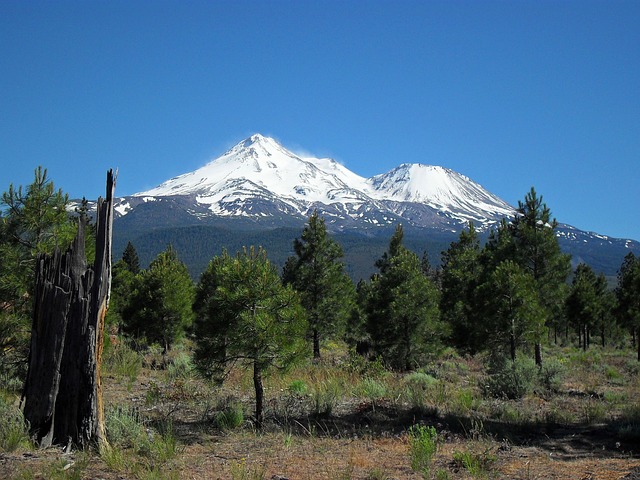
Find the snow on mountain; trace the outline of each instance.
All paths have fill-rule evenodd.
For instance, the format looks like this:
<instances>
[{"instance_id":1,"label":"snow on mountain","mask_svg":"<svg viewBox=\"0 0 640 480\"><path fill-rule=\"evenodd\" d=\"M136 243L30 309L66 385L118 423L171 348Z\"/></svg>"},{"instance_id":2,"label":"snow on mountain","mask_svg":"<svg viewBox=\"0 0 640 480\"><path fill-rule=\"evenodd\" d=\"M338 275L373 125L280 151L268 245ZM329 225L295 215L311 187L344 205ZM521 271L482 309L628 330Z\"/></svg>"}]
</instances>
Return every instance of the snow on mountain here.
<instances>
[{"instance_id":1,"label":"snow on mountain","mask_svg":"<svg viewBox=\"0 0 640 480\"><path fill-rule=\"evenodd\" d=\"M442 212L461 215L468 214L468 218L483 219L512 215L514 209L505 202L465 176L446 168L420 164L403 164L387 173L375 176L367 180L376 198L406 202L420 203L428 205Z\"/></svg>"},{"instance_id":2,"label":"snow on mountain","mask_svg":"<svg viewBox=\"0 0 640 480\"><path fill-rule=\"evenodd\" d=\"M302 158L285 149L273 139L256 134L235 146L220 157L193 172L178 176L153 189L134 195L140 197L148 197L182 195L196 195L198 203L211 205L211 209L214 213L223 214L223 205L245 200L253 196L266 197L274 195L295 207L308 203L318 203L329 204L339 201L358 199L359 192L350 187L347 182L355 180L360 183L364 181L331 159L308 159Z\"/></svg>"},{"instance_id":3,"label":"snow on mountain","mask_svg":"<svg viewBox=\"0 0 640 480\"><path fill-rule=\"evenodd\" d=\"M329 222L357 222L380 225L404 221L420 226L424 223L465 223L471 220L488 225L513 212L512 207L465 176L445 168L418 164L404 164L387 173L367 179L356 174L332 159L299 156L286 149L273 139L256 134L239 143L221 156L195 171L175 177L152 189L133 196L146 202L158 198L183 196L192 197L200 208L205 206L211 214L219 216L273 216L280 212L306 217L316 208L327 217ZM123 215L133 207L119 209Z\"/></svg>"}]
</instances>

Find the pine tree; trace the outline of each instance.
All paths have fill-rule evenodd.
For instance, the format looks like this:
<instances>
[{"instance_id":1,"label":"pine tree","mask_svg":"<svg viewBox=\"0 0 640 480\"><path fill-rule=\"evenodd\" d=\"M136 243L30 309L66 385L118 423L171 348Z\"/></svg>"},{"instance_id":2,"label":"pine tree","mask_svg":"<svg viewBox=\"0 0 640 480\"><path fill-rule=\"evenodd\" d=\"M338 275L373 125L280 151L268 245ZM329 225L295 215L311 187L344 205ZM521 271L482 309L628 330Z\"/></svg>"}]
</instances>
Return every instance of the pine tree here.
<instances>
[{"instance_id":1,"label":"pine tree","mask_svg":"<svg viewBox=\"0 0 640 480\"><path fill-rule=\"evenodd\" d=\"M3 193L0 202L0 306L0 372L9 378L23 376L26 372L26 360L28 353L36 259L39 253L52 253L55 247L65 250L71 243L77 231L77 223L71 220L67 212L68 198L60 189L56 190L45 169L39 167L35 170L33 182L25 188L10 185L8 190Z\"/></svg>"},{"instance_id":2,"label":"pine tree","mask_svg":"<svg viewBox=\"0 0 640 480\"><path fill-rule=\"evenodd\" d=\"M170 245L165 251L160 253L151 263L148 270L142 272L136 276L134 283L134 290L122 312L125 331L139 337L145 337L148 341L160 343L166 353L175 341L184 335L191 326L192 322L192 308L194 288L186 266L180 262L174 249Z\"/></svg>"},{"instance_id":3,"label":"pine tree","mask_svg":"<svg viewBox=\"0 0 640 480\"><path fill-rule=\"evenodd\" d=\"M472 222L467 230L463 230L460 234L458 241L451 243L447 251L442 252L441 273L440 277L441 287L440 309L443 321L451 327L451 339L456 347L473 354L482 349L486 343L486 331L479 317L481 310L478 304L477 289L481 281L482 272L480 258L481 251L479 237Z\"/></svg>"},{"instance_id":4,"label":"pine tree","mask_svg":"<svg viewBox=\"0 0 640 480\"><path fill-rule=\"evenodd\" d=\"M443 331L442 325L439 319L438 292L432 281L424 275L419 257L402 245L403 232L400 226L391 238L389 249L377 263L380 273L372 278L367 308L367 330L371 340L374 353L381 356L390 366L403 370L407 370L423 365L429 355L439 348Z\"/></svg>"},{"instance_id":5,"label":"pine tree","mask_svg":"<svg viewBox=\"0 0 640 480\"><path fill-rule=\"evenodd\" d=\"M535 282L539 303L544 309L547 325L561 317L566 291L565 283L570 271L570 256L562 253L555 233L557 221L551 218L551 211L532 187L530 191L525 196L524 202L520 201L514 217L509 227L512 239L512 259L526 271L530 273ZM541 344L543 337L542 333L535 343L535 359L538 366L542 365Z\"/></svg>"},{"instance_id":6,"label":"pine tree","mask_svg":"<svg viewBox=\"0 0 640 480\"><path fill-rule=\"evenodd\" d=\"M129 271L135 275L137 275L140 271L140 263L138 255L136 250L132 243L129 241L126 246L122 256L122 260L126 265Z\"/></svg>"},{"instance_id":7,"label":"pine tree","mask_svg":"<svg viewBox=\"0 0 640 480\"><path fill-rule=\"evenodd\" d=\"M629 252L625 257L618 273L618 285L615 292L617 300L617 305L616 312L621 324L625 326L631 331L637 346L637 357L640 362L640 260L635 256L633 252Z\"/></svg>"},{"instance_id":8,"label":"pine tree","mask_svg":"<svg viewBox=\"0 0 640 480\"><path fill-rule=\"evenodd\" d=\"M488 327L488 341L492 351L492 355L505 356L501 354L507 343L503 340L508 336L509 353L512 363L516 360L517 347L528 340L537 341L544 329L544 313L539 301L533 276L511 260L505 260L499 264L491 274L488 281L482 285L482 295L486 302L484 322Z\"/></svg>"},{"instance_id":9,"label":"pine tree","mask_svg":"<svg viewBox=\"0 0 640 480\"><path fill-rule=\"evenodd\" d=\"M195 327L196 348L194 358L197 367L204 375L222 383L232 365L238 364L253 369L253 376L256 404L255 408L256 426L260 429L263 424L263 404L264 398L263 375L271 369L287 370L304 352L304 335L307 327L305 315L296 292L289 286L283 286L276 270L268 260L263 250L256 251L252 248L232 257L225 253L211 262L199 281L193 309L196 314Z\"/></svg>"},{"instance_id":10,"label":"pine tree","mask_svg":"<svg viewBox=\"0 0 640 480\"><path fill-rule=\"evenodd\" d=\"M596 326L601 316L602 303L597 290L598 278L592 268L582 263L577 266L572 282L571 288L566 300L566 311L567 319L577 330L582 348L586 351L590 343L590 339L591 333Z\"/></svg>"},{"instance_id":11,"label":"pine tree","mask_svg":"<svg viewBox=\"0 0 640 480\"><path fill-rule=\"evenodd\" d=\"M295 257L291 257L284 266L283 277L284 283L290 283L300 294L302 305L306 309L313 346L313 356L317 359L321 357L320 348L321 338L343 333L347 319L353 306L355 292L351 281L345 272L344 265L340 260L344 255L341 246L328 236L324 220L315 211L310 217L299 239L295 239L294 244Z\"/></svg>"},{"instance_id":12,"label":"pine tree","mask_svg":"<svg viewBox=\"0 0 640 480\"><path fill-rule=\"evenodd\" d=\"M356 286L356 300L347 320L345 335L345 339L349 347L358 354L366 356L370 353L371 347L371 339L367 330L367 322L366 311L370 295L370 286L365 280L361 279Z\"/></svg>"}]
</instances>

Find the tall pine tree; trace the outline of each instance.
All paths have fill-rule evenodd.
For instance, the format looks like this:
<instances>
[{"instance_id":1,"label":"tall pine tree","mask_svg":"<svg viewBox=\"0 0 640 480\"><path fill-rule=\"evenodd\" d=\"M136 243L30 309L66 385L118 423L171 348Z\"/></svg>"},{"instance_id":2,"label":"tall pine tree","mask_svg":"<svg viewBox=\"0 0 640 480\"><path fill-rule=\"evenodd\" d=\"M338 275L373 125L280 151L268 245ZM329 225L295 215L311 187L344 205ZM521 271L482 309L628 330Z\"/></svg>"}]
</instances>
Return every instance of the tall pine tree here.
<instances>
[{"instance_id":1,"label":"tall pine tree","mask_svg":"<svg viewBox=\"0 0 640 480\"><path fill-rule=\"evenodd\" d=\"M637 358L640 362L640 259L635 256L633 252L629 252L625 257L618 273L618 285L616 289L617 307L617 313L621 324L627 327L631 332L637 347Z\"/></svg>"},{"instance_id":2,"label":"tall pine tree","mask_svg":"<svg viewBox=\"0 0 640 480\"><path fill-rule=\"evenodd\" d=\"M557 221L551 217L551 211L532 187L525 197L524 201L520 201L514 217L509 227L513 243L513 254L512 259L533 277L538 295L539 304L543 307L547 326L561 317L566 293L566 287L565 283L571 269L570 262L570 255L562 254L555 232ZM535 342L535 362L540 367L542 363L541 343L543 339L543 334Z\"/></svg>"},{"instance_id":3,"label":"tall pine tree","mask_svg":"<svg viewBox=\"0 0 640 480\"><path fill-rule=\"evenodd\" d=\"M457 241L451 243L448 249L442 253L442 268L440 277L441 287L440 309L443 321L451 327L451 339L456 347L464 351L474 354L485 346L487 332L480 318L480 309L477 303L477 289L481 281L482 273L480 258L481 251L479 237L472 222L468 229L462 230Z\"/></svg>"},{"instance_id":4,"label":"tall pine tree","mask_svg":"<svg viewBox=\"0 0 640 480\"><path fill-rule=\"evenodd\" d=\"M310 217L299 239L295 239L294 244L295 257L291 257L287 262L283 274L283 281L291 284L300 293L302 305L306 309L313 346L313 355L317 360L321 355L321 338L343 333L347 319L353 307L355 293L353 285L346 273L341 259L344 255L341 246L331 238L327 232L324 219L315 211Z\"/></svg>"},{"instance_id":5,"label":"tall pine tree","mask_svg":"<svg viewBox=\"0 0 640 480\"><path fill-rule=\"evenodd\" d=\"M420 258L402 245L403 231L399 226L391 239L389 249L377 263L380 273L372 278L366 311L367 315L367 330L370 336L374 353L381 356L391 367L403 370L414 369L424 364L430 354L435 354L440 345L443 334L442 324L439 319L438 292L433 282L424 274Z\"/></svg>"},{"instance_id":6,"label":"tall pine tree","mask_svg":"<svg viewBox=\"0 0 640 480\"><path fill-rule=\"evenodd\" d=\"M291 287L283 285L274 266L269 262L264 251L251 248L231 257L225 252L223 256L212 260L198 284L194 308L196 314L195 329L196 347L194 355L195 364L202 373L220 383L225 379L231 367L237 365L253 369L253 378L255 393L256 426L260 429L263 424L263 401L264 397L263 376L271 369L285 370L304 354L304 333L306 329L306 319L297 294Z\"/></svg>"}]
</instances>

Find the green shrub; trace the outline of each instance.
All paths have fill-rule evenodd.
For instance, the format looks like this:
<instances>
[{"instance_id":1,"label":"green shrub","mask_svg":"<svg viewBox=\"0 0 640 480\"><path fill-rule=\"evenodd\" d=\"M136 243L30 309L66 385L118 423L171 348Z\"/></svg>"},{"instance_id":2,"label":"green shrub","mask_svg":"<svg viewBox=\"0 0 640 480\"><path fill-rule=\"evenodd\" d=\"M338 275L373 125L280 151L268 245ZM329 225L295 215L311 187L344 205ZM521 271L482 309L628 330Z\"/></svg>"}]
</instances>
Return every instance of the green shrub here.
<instances>
[{"instance_id":1,"label":"green shrub","mask_svg":"<svg viewBox=\"0 0 640 480\"><path fill-rule=\"evenodd\" d=\"M107 410L105 416L105 420L108 442L114 446L125 448L135 448L144 444L148 441L145 422L140 415L138 410L131 408L116 406Z\"/></svg>"},{"instance_id":2,"label":"green shrub","mask_svg":"<svg viewBox=\"0 0 640 480\"><path fill-rule=\"evenodd\" d=\"M377 378L387 373L387 371L382 360L382 357L379 356L372 360L370 360L357 353L353 350L349 350L349 358L346 367L347 371L355 373L361 376L365 376L373 378Z\"/></svg>"},{"instance_id":3,"label":"green shrub","mask_svg":"<svg viewBox=\"0 0 640 480\"><path fill-rule=\"evenodd\" d=\"M453 455L454 463L457 467L466 469L473 478L488 478L491 469L497 458L488 449L480 453L476 453L469 451L455 451Z\"/></svg>"},{"instance_id":4,"label":"green shrub","mask_svg":"<svg viewBox=\"0 0 640 480\"><path fill-rule=\"evenodd\" d=\"M434 377L426 373L420 372L414 372L404 377L404 393L408 402L412 408L416 408L422 410L426 407L429 396L431 392L435 387L438 382Z\"/></svg>"},{"instance_id":5,"label":"green shrub","mask_svg":"<svg viewBox=\"0 0 640 480\"><path fill-rule=\"evenodd\" d=\"M454 395L452 401L452 406L454 411L461 414L466 414L478 406L479 402L476 398L473 391L467 388L461 388L454 391Z\"/></svg>"},{"instance_id":6,"label":"green shrub","mask_svg":"<svg viewBox=\"0 0 640 480\"><path fill-rule=\"evenodd\" d=\"M387 393L387 388L385 384L378 380L369 377L365 377L362 381L359 387L360 394L369 400L375 403L378 400L382 399Z\"/></svg>"},{"instance_id":7,"label":"green shrub","mask_svg":"<svg viewBox=\"0 0 640 480\"><path fill-rule=\"evenodd\" d=\"M410 450L411 467L414 471L422 473L426 478L429 474L434 456L438 448L438 436L434 426L413 425L408 432L408 438Z\"/></svg>"},{"instance_id":8,"label":"green shrub","mask_svg":"<svg viewBox=\"0 0 640 480\"><path fill-rule=\"evenodd\" d=\"M540 384L545 391L552 392L558 392L561 388L566 372L566 367L564 363L554 359L550 359L545 361L538 373L538 376Z\"/></svg>"},{"instance_id":9,"label":"green shrub","mask_svg":"<svg viewBox=\"0 0 640 480\"><path fill-rule=\"evenodd\" d=\"M180 379L186 379L191 378L194 372L194 367L191 361L191 357L187 354L183 352L179 352L176 356L172 358L168 364L166 371L167 380L171 382Z\"/></svg>"},{"instance_id":10,"label":"green shrub","mask_svg":"<svg viewBox=\"0 0 640 480\"><path fill-rule=\"evenodd\" d=\"M498 363L498 364L489 375L485 387L485 391L490 395L497 398L518 399L532 392L534 388L538 370L533 360L528 358L518 359L514 362L507 360Z\"/></svg>"},{"instance_id":11,"label":"green shrub","mask_svg":"<svg viewBox=\"0 0 640 480\"><path fill-rule=\"evenodd\" d=\"M29 448L31 445L27 426L21 411L6 398L0 394L0 452L12 452L22 448Z\"/></svg>"},{"instance_id":12,"label":"green shrub","mask_svg":"<svg viewBox=\"0 0 640 480\"><path fill-rule=\"evenodd\" d=\"M222 410L216 413L214 419L217 427L224 430L231 430L240 427L244 422L244 414L242 406L239 402L237 403L232 403L228 405Z\"/></svg>"},{"instance_id":13,"label":"green shrub","mask_svg":"<svg viewBox=\"0 0 640 480\"><path fill-rule=\"evenodd\" d=\"M121 378L126 378L130 385L134 383L142 367L143 359L141 355L133 349L124 341L119 343L108 348L103 361L105 372Z\"/></svg>"},{"instance_id":14,"label":"green shrub","mask_svg":"<svg viewBox=\"0 0 640 480\"><path fill-rule=\"evenodd\" d=\"M300 395L304 395L306 394L308 390L308 386L307 385L304 381L300 380L294 380L287 388L289 392Z\"/></svg>"}]
</instances>

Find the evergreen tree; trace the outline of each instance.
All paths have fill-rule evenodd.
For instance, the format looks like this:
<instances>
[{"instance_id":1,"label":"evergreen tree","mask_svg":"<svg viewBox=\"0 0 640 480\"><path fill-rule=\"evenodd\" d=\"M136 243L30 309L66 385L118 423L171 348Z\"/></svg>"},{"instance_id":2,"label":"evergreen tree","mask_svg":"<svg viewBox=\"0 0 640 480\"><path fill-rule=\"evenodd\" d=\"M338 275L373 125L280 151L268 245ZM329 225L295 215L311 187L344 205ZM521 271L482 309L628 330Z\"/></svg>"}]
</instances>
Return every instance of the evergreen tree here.
<instances>
[{"instance_id":1,"label":"evergreen tree","mask_svg":"<svg viewBox=\"0 0 640 480\"><path fill-rule=\"evenodd\" d=\"M51 253L56 246L63 250L69 246L75 235L78 226L70 218L67 212L68 196L60 190L56 191L53 182L48 178L46 169L39 167L35 170L34 182L24 189L20 186L17 190L10 184L9 190L3 193L0 206L4 213L1 218L2 222L0 245L3 255L3 273L7 273L11 283L5 285L3 291L9 295L9 299L16 301L32 290L33 274L36 256L40 253Z\"/></svg>"},{"instance_id":2,"label":"evergreen tree","mask_svg":"<svg viewBox=\"0 0 640 480\"><path fill-rule=\"evenodd\" d=\"M486 343L486 329L479 317L481 312L478 304L477 289L481 281L482 271L480 260L481 251L479 238L473 224L471 222L468 229L462 230L457 241L451 243L449 249L442 253L442 264L440 277L441 287L440 309L443 321L451 327L451 339L456 347L473 354L482 349Z\"/></svg>"},{"instance_id":3,"label":"evergreen tree","mask_svg":"<svg viewBox=\"0 0 640 480\"><path fill-rule=\"evenodd\" d=\"M77 224L67 215L68 196L60 190L56 190L52 181L48 178L46 169L39 167L35 170L33 182L25 188L10 185L8 191L4 192L0 201L0 372L9 378L26 374L26 359L28 354L34 280L34 271L36 258L39 253L51 253L55 247L65 250L71 243L77 230Z\"/></svg>"},{"instance_id":4,"label":"evergreen tree","mask_svg":"<svg viewBox=\"0 0 640 480\"><path fill-rule=\"evenodd\" d=\"M355 303L347 319L345 335L345 340L348 346L357 353L361 355L366 355L370 352L371 346L371 339L367 330L367 322L366 311L370 295L370 286L365 280L361 279L356 286L356 298Z\"/></svg>"},{"instance_id":5,"label":"evergreen tree","mask_svg":"<svg viewBox=\"0 0 640 480\"><path fill-rule=\"evenodd\" d=\"M555 233L557 226L557 221L551 218L551 211L532 187L530 192L525 195L524 202L520 200L514 217L509 227L513 244L504 242L502 252L507 247L511 249L509 257L533 277L538 295L538 301L544 309L546 324L551 324L561 317L566 293L566 280L570 272L570 256L562 253ZM538 366L542 365L541 346L543 336L541 331L540 336L535 343L535 359Z\"/></svg>"},{"instance_id":6,"label":"evergreen tree","mask_svg":"<svg viewBox=\"0 0 640 480\"><path fill-rule=\"evenodd\" d=\"M145 337L148 341L161 343L166 353L173 343L185 334L192 324L192 307L194 291L194 287L186 267L177 257L175 250L170 245L165 251L160 253L151 263L148 270L143 271L135 277L134 284L135 288L122 312L125 331L139 337Z\"/></svg>"},{"instance_id":7,"label":"evergreen tree","mask_svg":"<svg viewBox=\"0 0 640 480\"><path fill-rule=\"evenodd\" d=\"M125 264L130 272L136 275L140 272L140 263L137 251L131 242L129 241L126 246L122 256L122 259Z\"/></svg>"},{"instance_id":8,"label":"evergreen tree","mask_svg":"<svg viewBox=\"0 0 640 480\"><path fill-rule=\"evenodd\" d=\"M196 314L195 327L196 347L194 357L197 368L207 377L222 382L233 365L237 364L252 368L256 403L256 426L261 429L263 422L263 375L271 368L285 370L304 353L304 336L307 326L305 316L297 294L291 287L283 285L275 269L268 260L263 249L256 252L253 248L231 257L226 253L212 261L199 282L193 308Z\"/></svg>"},{"instance_id":9,"label":"evergreen tree","mask_svg":"<svg viewBox=\"0 0 640 480\"><path fill-rule=\"evenodd\" d=\"M508 337L509 353L512 363L516 360L517 347L531 338L535 341L539 338L544 328L544 314L537 295L536 287L533 277L514 262L510 260L505 260L491 273L488 281L482 285L482 296L486 302L484 323L488 326L488 340L492 355L501 357L507 344L504 340Z\"/></svg>"},{"instance_id":10,"label":"evergreen tree","mask_svg":"<svg viewBox=\"0 0 640 480\"><path fill-rule=\"evenodd\" d=\"M601 316L601 311L603 307L598 289L598 278L592 268L586 264L580 263L576 269L572 282L571 288L566 300L566 313L568 322L576 328L582 348L586 351L590 343L590 339L591 333L598 323Z\"/></svg>"},{"instance_id":11,"label":"evergreen tree","mask_svg":"<svg viewBox=\"0 0 640 480\"><path fill-rule=\"evenodd\" d=\"M618 327L614 313L616 301L614 292L609 288L607 280L604 274L600 273L597 278L595 288L596 295L599 303L597 312L598 316L595 324L600 331L602 349L606 347L606 334L612 337L614 333L618 331Z\"/></svg>"},{"instance_id":12,"label":"evergreen tree","mask_svg":"<svg viewBox=\"0 0 640 480\"><path fill-rule=\"evenodd\" d=\"M369 300L367 307L367 330L371 340L374 353L381 356L391 367L406 370L423 365L427 357L434 349L439 348L443 330L439 319L438 300L438 292L432 281L423 274L421 262L418 256L405 248L402 244L402 228L398 227L391 240L389 249L376 264L380 270L380 274L373 277L371 282Z\"/></svg>"},{"instance_id":13,"label":"evergreen tree","mask_svg":"<svg viewBox=\"0 0 640 480\"><path fill-rule=\"evenodd\" d=\"M111 331L111 333L116 333L124 324L124 313L130 303L130 299L135 289L137 278L123 259L119 259L113 266L112 271L111 292L109 308L106 318L106 323Z\"/></svg>"},{"instance_id":14,"label":"evergreen tree","mask_svg":"<svg viewBox=\"0 0 640 480\"><path fill-rule=\"evenodd\" d=\"M348 316L353 306L354 296L353 284L345 272L344 265L340 260L344 255L341 246L329 237L324 221L315 211L310 217L299 239L295 239L294 244L295 257L291 257L284 266L283 279L286 283L291 283L300 294L302 305L306 309L310 332L313 342L313 355L316 359L320 358L320 338L343 333Z\"/></svg>"},{"instance_id":15,"label":"evergreen tree","mask_svg":"<svg viewBox=\"0 0 640 480\"><path fill-rule=\"evenodd\" d=\"M616 310L620 323L628 328L632 333L633 338L637 345L637 357L640 362L640 260L635 256L633 252L629 252L625 257L618 273L618 285L616 289L617 306Z\"/></svg>"}]
</instances>

